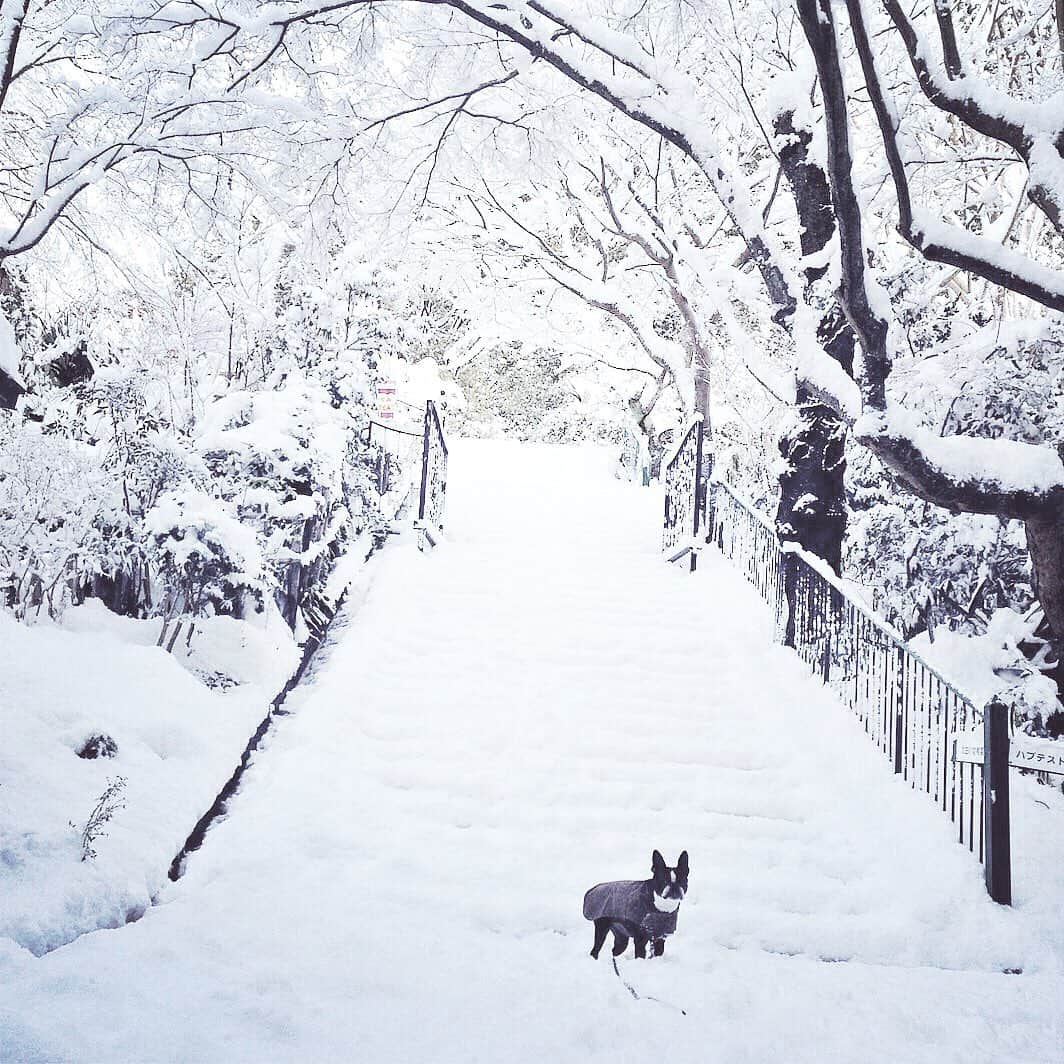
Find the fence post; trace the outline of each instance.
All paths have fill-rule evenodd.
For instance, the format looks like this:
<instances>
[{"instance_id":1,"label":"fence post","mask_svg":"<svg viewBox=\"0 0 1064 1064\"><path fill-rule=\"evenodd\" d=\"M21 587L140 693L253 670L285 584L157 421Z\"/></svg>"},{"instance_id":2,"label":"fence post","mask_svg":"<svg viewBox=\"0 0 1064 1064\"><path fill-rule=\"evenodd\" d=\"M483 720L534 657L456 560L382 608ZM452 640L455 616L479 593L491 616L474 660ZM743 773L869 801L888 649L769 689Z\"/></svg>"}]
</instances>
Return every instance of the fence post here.
<instances>
[{"instance_id":1,"label":"fence post","mask_svg":"<svg viewBox=\"0 0 1064 1064\"><path fill-rule=\"evenodd\" d=\"M702 479L703 455L703 423L698 421L696 431L696 464L694 482L694 507L690 569L692 573L697 570L698 550L698 538L701 525L702 509L704 498Z\"/></svg>"},{"instance_id":2,"label":"fence post","mask_svg":"<svg viewBox=\"0 0 1064 1064\"><path fill-rule=\"evenodd\" d=\"M898 685L894 702L894 774L902 774L904 761L904 722L907 681L905 673L905 657L903 648L897 646L896 653L897 661L896 676Z\"/></svg>"},{"instance_id":3,"label":"fence post","mask_svg":"<svg viewBox=\"0 0 1064 1064\"><path fill-rule=\"evenodd\" d=\"M418 519L422 522L425 517L427 497L427 485L429 458L429 442L431 410L431 401L426 401L424 420L422 458L421 482L420 487Z\"/></svg>"},{"instance_id":4,"label":"fence post","mask_svg":"<svg viewBox=\"0 0 1064 1064\"><path fill-rule=\"evenodd\" d=\"M985 706L983 718L984 758L983 784L984 788L985 860L985 879L987 891L992 899L1002 905L1011 905L1011 868L1009 770L1009 706L995 697Z\"/></svg>"},{"instance_id":5,"label":"fence post","mask_svg":"<svg viewBox=\"0 0 1064 1064\"><path fill-rule=\"evenodd\" d=\"M785 611L783 645L790 648L795 648L797 588L798 576L798 558L794 553L784 550L781 555L781 559L783 571L783 586Z\"/></svg>"}]
</instances>

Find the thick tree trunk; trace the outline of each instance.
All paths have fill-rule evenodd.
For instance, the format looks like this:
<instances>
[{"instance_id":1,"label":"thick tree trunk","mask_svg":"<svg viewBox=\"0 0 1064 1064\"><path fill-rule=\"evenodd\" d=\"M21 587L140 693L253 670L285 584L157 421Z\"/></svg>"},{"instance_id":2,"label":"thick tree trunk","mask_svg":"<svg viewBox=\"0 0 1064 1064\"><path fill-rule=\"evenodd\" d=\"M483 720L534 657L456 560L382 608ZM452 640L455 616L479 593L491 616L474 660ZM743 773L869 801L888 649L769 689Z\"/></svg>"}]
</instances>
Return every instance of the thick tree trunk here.
<instances>
[{"instance_id":1,"label":"thick tree trunk","mask_svg":"<svg viewBox=\"0 0 1064 1064\"><path fill-rule=\"evenodd\" d=\"M780 450L785 462L779 481L780 499L776 517L777 533L782 541L794 542L825 560L837 572L841 571L842 547L847 521L847 504L844 485L846 426L838 414L801 386L797 394L797 425L780 439ZM780 162L793 194L801 226L801 251L806 256L820 252L836 234L830 187L824 169L809 157L811 134L806 129L794 129L792 112L779 115L775 123L776 134L786 139L780 150ZM825 294L820 301L826 308L817 335L824 350L852 376L855 338L831 294ZM807 293L815 298L817 285L825 278L826 266L806 270Z\"/></svg>"},{"instance_id":2,"label":"thick tree trunk","mask_svg":"<svg viewBox=\"0 0 1064 1064\"><path fill-rule=\"evenodd\" d=\"M711 394L709 356L703 345L699 345L696 349L693 365L694 383L694 413L702 416L703 428L703 440L701 474L698 497L699 511L699 525L702 537L708 540L711 532L707 519L710 503L710 485L713 469L712 425L710 409Z\"/></svg>"},{"instance_id":3,"label":"thick tree trunk","mask_svg":"<svg viewBox=\"0 0 1064 1064\"><path fill-rule=\"evenodd\" d=\"M1064 64L1064 0L1055 0L1055 15L1057 26L1057 31L1060 48L1060 56L1062 64Z\"/></svg>"},{"instance_id":4,"label":"thick tree trunk","mask_svg":"<svg viewBox=\"0 0 1064 1064\"><path fill-rule=\"evenodd\" d=\"M1043 610L1054 659L1059 665L1050 674L1060 689L1064 678L1064 670L1059 663L1064 654L1064 507L1027 520L1024 524L1032 568L1034 593Z\"/></svg>"},{"instance_id":5,"label":"thick tree trunk","mask_svg":"<svg viewBox=\"0 0 1064 1064\"><path fill-rule=\"evenodd\" d=\"M787 463L779 478L780 500L776 518L777 532L781 540L794 542L826 561L836 573L841 572L842 546L847 520L844 480L845 464L845 428L835 412L806 394L798 393L798 426L780 440L780 450Z\"/></svg>"}]
</instances>

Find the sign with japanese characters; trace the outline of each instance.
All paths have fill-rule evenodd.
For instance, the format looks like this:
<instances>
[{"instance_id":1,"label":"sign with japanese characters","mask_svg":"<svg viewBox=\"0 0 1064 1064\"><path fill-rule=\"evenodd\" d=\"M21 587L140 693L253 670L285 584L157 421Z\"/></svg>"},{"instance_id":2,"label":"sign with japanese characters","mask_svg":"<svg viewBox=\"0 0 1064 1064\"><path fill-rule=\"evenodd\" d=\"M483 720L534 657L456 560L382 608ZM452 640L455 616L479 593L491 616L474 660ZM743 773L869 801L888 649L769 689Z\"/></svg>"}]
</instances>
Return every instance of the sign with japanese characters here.
<instances>
[{"instance_id":1,"label":"sign with japanese characters","mask_svg":"<svg viewBox=\"0 0 1064 1064\"><path fill-rule=\"evenodd\" d=\"M390 381L381 381L377 387L377 413L380 420L385 421L393 418L396 389L395 383Z\"/></svg>"},{"instance_id":2,"label":"sign with japanese characters","mask_svg":"<svg viewBox=\"0 0 1064 1064\"><path fill-rule=\"evenodd\" d=\"M1020 734L1010 737L1009 764L1013 767L1064 775L1064 741L1041 739ZM980 729L954 735L954 761L982 764L984 760L983 733Z\"/></svg>"}]
</instances>

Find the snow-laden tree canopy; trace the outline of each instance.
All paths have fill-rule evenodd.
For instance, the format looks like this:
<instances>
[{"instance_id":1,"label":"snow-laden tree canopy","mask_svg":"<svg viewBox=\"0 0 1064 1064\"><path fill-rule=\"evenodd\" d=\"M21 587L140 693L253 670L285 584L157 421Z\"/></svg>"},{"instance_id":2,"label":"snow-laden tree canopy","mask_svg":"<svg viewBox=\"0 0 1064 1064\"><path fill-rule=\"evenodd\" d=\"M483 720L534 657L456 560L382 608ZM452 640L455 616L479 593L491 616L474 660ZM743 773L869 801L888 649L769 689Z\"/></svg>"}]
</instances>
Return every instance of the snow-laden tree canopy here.
<instances>
[{"instance_id":1,"label":"snow-laden tree canopy","mask_svg":"<svg viewBox=\"0 0 1064 1064\"><path fill-rule=\"evenodd\" d=\"M238 458L220 459L201 439L243 392L249 409L279 410L278 392L327 395L348 421L337 439L358 440L379 373L446 394L455 426L552 438L645 436L658 453L679 421L698 411L712 427L716 470L777 511L777 527L882 596L889 613L915 631L938 619L977 627L993 607L1042 605L1051 637L1064 635L1064 465L1059 457L1064 299L1064 29L1058 9L1021 0L916 7L891 0L682 3L638 0L281 0L121 0L110 3L0 3L0 254L6 341L0 335L0 400L45 431L95 455L116 486L104 522L138 544L137 522L175 483L212 491L236 512L253 512L224 482ZM333 504L361 511L336 485L340 443L322 479L315 520L332 529ZM273 548L258 509L265 557L311 556L294 542ZM299 433L268 468L291 468ZM902 549L874 548L886 529Z\"/></svg>"}]
</instances>

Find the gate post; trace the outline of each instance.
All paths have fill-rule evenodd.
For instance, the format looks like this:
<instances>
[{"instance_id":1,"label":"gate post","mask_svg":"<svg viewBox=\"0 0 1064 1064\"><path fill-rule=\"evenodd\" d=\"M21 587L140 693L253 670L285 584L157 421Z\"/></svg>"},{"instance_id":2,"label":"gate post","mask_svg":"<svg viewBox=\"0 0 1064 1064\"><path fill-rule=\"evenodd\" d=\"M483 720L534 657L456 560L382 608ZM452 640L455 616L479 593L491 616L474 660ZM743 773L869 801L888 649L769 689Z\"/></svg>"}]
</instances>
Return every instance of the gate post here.
<instances>
[{"instance_id":1,"label":"gate post","mask_svg":"<svg viewBox=\"0 0 1064 1064\"><path fill-rule=\"evenodd\" d=\"M985 706L983 718L984 764L983 778L984 792L983 804L985 832L985 880L987 891L992 899L1002 905L1011 905L1011 864L1009 770L1009 727L1010 707L996 696Z\"/></svg>"}]
</instances>

